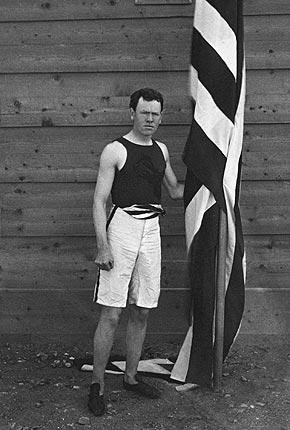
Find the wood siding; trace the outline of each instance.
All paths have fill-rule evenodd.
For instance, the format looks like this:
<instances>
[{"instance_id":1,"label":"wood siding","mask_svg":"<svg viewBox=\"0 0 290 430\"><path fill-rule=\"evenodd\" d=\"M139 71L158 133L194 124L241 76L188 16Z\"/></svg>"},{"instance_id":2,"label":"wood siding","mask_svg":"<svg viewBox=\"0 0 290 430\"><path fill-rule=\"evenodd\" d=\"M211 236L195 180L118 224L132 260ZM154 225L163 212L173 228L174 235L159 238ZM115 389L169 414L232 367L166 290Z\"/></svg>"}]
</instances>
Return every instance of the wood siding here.
<instances>
[{"instance_id":1,"label":"wood siding","mask_svg":"<svg viewBox=\"0 0 290 430\"><path fill-rule=\"evenodd\" d=\"M94 262L95 242L92 218L92 200L100 153L106 143L127 132L130 126L128 99L131 92L142 86L153 86L165 95L164 119L157 136L168 145L173 167L180 181L184 179L185 171L181 156L189 129L191 115L188 94L188 67L193 9L193 4L134 5L134 0L69 0L0 0L0 255L0 334L48 336L85 335L90 340L95 326L97 307L91 302L96 272ZM266 333L277 334L289 332L290 264L290 96L290 5L288 0L244 0L247 79L241 208L247 254L247 277L246 306L241 333ZM162 221L162 291L159 309L152 312L147 336L157 339L161 335L171 339L184 336L187 324L185 312L188 293L182 204L163 195L168 214ZM125 317L120 328L121 337L125 322Z\"/></svg>"}]
</instances>

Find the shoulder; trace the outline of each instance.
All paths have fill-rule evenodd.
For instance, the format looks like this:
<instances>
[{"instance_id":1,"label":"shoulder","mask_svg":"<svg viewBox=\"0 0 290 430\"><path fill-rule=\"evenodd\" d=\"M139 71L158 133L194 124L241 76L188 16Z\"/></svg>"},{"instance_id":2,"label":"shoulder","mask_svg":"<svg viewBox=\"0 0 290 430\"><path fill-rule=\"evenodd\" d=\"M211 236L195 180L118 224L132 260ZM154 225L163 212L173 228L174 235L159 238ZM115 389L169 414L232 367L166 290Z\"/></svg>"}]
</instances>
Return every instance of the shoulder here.
<instances>
[{"instance_id":1,"label":"shoulder","mask_svg":"<svg viewBox=\"0 0 290 430\"><path fill-rule=\"evenodd\" d=\"M108 165L109 164L114 165L114 166L119 163L121 157L123 157L124 153L126 150L124 146L118 141L113 141L113 142L106 144L102 152L100 161Z\"/></svg>"},{"instance_id":2,"label":"shoulder","mask_svg":"<svg viewBox=\"0 0 290 430\"><path fill-rule=\"evenodd\" d=\"M155 140L156 144L158 145L162 152L164 156L165 160L166 161L167 161L169 156L167 146L163 143L159 141Z\"/></svg>"}]
</instances>

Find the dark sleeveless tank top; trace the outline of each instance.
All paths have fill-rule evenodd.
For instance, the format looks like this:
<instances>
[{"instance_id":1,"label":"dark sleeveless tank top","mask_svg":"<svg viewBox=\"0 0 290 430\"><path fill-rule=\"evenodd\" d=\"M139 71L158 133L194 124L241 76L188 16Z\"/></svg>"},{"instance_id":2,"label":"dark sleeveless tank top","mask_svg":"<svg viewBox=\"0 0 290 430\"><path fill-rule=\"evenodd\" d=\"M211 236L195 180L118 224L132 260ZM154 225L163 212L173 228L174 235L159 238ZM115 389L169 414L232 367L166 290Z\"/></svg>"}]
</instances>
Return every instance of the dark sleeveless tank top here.
<instances>
[{"instance_id":1,"label":"dark sleeveless tank top","mask_svg":"<svg viewBox=\"0 0 290 430\"><path fill-rule=\"evenodd\" d=\"M122 137L116 140L123 144L127 151L127 156L126 161L121 170L116 169L115 176L111 192L112 198L112 203L121 208L137 204L161 204L161 186L165 171L166 163L162 151L157 143L152 139L153 144L149 146L135 144Z\"/></svg>"}]
</instances>

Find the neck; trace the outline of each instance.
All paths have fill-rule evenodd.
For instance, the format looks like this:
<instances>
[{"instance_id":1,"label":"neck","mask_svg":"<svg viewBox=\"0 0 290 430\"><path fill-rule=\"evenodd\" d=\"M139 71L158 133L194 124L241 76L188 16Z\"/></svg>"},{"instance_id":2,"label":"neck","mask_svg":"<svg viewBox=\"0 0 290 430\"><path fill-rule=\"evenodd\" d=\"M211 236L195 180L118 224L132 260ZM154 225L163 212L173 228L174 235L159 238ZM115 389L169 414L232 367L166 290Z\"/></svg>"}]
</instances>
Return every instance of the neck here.
<instances>
[{"instance_id":1,"label":"neck","mask_svg":"<svg viewBox=\"0 0 290 430\"><path fill-rule=\"evenodd\" d=\"M145 136L135 132L134 130L131 130L125 137L129 140L136 144L147 145L152 145L152 142L151 135L147 136Z\"/></svg>"}]
</instances>

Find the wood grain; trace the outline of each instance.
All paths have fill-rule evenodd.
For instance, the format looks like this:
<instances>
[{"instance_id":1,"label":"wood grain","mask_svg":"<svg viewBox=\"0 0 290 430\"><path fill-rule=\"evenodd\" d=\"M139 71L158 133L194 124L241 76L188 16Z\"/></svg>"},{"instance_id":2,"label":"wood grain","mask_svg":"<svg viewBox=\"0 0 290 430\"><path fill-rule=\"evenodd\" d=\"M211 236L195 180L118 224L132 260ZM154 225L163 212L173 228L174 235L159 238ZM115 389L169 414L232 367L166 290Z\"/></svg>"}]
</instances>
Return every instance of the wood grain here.
<instances>
[{"instance_id":1,"label":"wood grain","mask_svg":"<svg viewBox=\"0 0 290 430\"><path fill-rule=\"evenodd\" d=\"M1 107L1 123L2 127L40 126L44 127L63 126L125 125L129 127L131 123L128 107L129 95L139 87L149 85L158 88L164 93L166 103L162 122L169 125L178 124L189 125L191 121L191 107L188 95L187 80L187 72L179 79L179 73L172 73L165 75L155 73L151 75L134 73L129 75L124 73L92 74L81 73L77 74L72 73L63 75L49 74L0 75ZM289 123L290 111L290 100L289 95L290 85L289 74L286 70L272 71L259 70L248 73L247 97L245 109L245 123Z\"/></svg>"},{"instance_id":2,"label":"wood grain","mask_svg":"<svg viewBox=\"0 0 290 430\"><path fill-rule=\"evenodd\" d=\"M124 126L68 127L16 128L0 129L0 182L92 182L96 181L99 160L100 154L105 144L128 132L129 128ZM274 124L254 124L245 126L243 152L243 164L242 175L245 180L290 180L290 165L286 162L290 157L289 137L290 131L290 124L282 124L278 126ZM189 131L189 126L178 125L180 126L162 125L157 133L156 138L166 143L169 150L172 167L180 180L185 178L185 166L182 160L182 153Z\"/></svg>"},{"instance_id":3,"label":"wood grain","mask_svg":"<svg viewBox=\"0 0 290 430\"><path fill-rule=\"evenodd\" d=\"M83 237L77 238L60 236L51 238L47 237L2 238L0 248L1 257L0 282L0 289L31 290L39 289L48 290L63 289L73 291L81 288L92 290L95 282L97 272L94 262L96 246L94 237ZM272 289L290 288L289 282L290 270L290 246L289 237L285 236L274 235L272 236L245 236L245 246L247 258L247 280L246 285L247 289L259 288ZM186 262L187 260L184 236L162 236L162 270L161 285L162 289L183 289L189 287Z\"/></svg>"},{"instance_id":4,"label":"wood grain","mask_svg":"<svg viewBox=\"0 0 290 430\"><path fill-rule=\"evenodd\" d=\"M55 236L62 234L66 236L89 236L94 235L92 216L92 207L94 184L88 183L61 183L56 186L52 183L44 184L26 184L0 184L0 191L2 195L2 212L1 227L3 236ZM289 182L266 181L244 181L242 185L241 202L241 211L245 234L290 234ZM164 202L168 215L161 219L161 230L164 235L179 235L184 233L184 216L181 202L172 200L165 195Z\"/></svg>"},{"instance_id":5,"label":"wood grain","mask_svg":"<svg viewBox=\"0 0 290 430\"><path fill-rule=\"evenodd\" d=\"M67 291L41 291L41 295L36 291L16 292L10 291L0 291L1 301L3 305L1 324L1 334L29 334L50 336L59 333L60 327L62 334L82 334L87 337L92 337L95 329L98 313L98 307L92 303L91 292L79 290L75 292ZM246 297L246 307L242 324L241 333L252 334L256 333L265 334L284 334L289 333L289 310L288 305L290 296L289 291L261 291L249 290ZM177 334L185 334L187 329L187 305L188 295L187 291L179 292L166 290L162 292L159 307L150 313L148 328L148 334L162 335L170 333L172 337ZM119 331L125 331L126 314L122 315Z\"/></svg>"},{"instance_id":6,"label":"wood grain","mask_svg":"<svg viewBox=\"0 0 290 430\"><path fill-rule=\"evenodd\" d=\"M76 20L126 18L148 17L152 18L157 17L182 16L192 16L194 4L184 5L156 5L144 6L140 5L136 6L133 1L120 2L116 1L109 2L105 0L92 1L90 0L51 0L47 1L37 0L25 0L25 4L20 0L10 0L8 4L6 0L0 0L0 19L2 22L62 20ZM273 15L290 14L290 8L288 0L245 0L244 5L244 15Z\"/></svg>"},{"instance_id":7,"label":"wood grain","mask_svg":"<svg viewBox=\"0 0 290 430\"><path fill-rule=\"evenodd\" d=\"M91 20L23 22L13 23L3 23L0 27L0 53L2 60L0 66L0 73L31 73L100 72L121 71L125 72L136 71L187 71L190 56L192 24L192 17L168 17L149 19L111 19L95 21ZM289 43L290 31L290 15L246 16L245 23L246 63L248 69L264 69L289 68L290 53Z\"/></svg>"}]
</instances>

